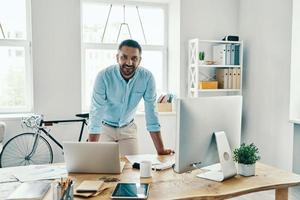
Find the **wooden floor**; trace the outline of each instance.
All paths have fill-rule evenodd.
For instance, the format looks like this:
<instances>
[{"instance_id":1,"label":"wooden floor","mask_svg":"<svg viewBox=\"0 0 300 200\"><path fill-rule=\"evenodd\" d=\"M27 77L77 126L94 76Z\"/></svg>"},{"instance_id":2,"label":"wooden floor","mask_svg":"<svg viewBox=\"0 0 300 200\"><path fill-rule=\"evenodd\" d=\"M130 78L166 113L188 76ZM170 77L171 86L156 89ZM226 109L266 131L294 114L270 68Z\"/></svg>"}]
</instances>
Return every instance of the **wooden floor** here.
<instances>
[{"instance_id":1,"label":"wooden floor","mask_svg":"<svg viewBox=\"0 0 300 200\"><path fill-rule=\"evenodd\" d=\"M271 190L272 191L268 191L253 193L248 195L244 195L240 197L233 198L230 200L275 200L275 191ZM289 200L300 200L300 187L294 187L289 189Z\"/></svg>"}]
</instances>

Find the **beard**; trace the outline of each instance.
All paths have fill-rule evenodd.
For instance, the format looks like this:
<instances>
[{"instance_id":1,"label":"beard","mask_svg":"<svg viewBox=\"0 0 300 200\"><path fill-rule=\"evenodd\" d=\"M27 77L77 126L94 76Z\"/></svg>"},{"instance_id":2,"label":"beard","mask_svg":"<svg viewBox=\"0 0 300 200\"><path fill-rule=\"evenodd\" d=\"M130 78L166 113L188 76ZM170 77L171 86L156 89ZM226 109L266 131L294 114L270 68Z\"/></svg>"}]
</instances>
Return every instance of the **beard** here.
<instances>
[{"instance_id":1,"label":"beard","mask_svg":"<svg viewBox=\"0 0 300 200\"><path fill-rule=\"evenodd\" d=\"M131 78L134 74L136 70L136 66L132 65L122 64L124 65L120 65L120 70L122 74L124 77L125 78Z\"/></svg>"}]
</instances>

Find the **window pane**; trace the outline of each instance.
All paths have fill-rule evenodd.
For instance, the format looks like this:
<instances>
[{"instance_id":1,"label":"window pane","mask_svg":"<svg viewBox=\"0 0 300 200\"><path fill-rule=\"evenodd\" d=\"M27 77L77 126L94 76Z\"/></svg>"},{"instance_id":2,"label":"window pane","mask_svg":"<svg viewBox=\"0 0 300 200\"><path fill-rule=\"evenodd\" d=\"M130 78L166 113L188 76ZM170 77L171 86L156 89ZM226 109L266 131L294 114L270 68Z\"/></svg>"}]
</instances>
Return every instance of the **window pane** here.
<instances>
[{"instance_id":1,"label":"window pane","mask_svg":"<svg viewBox=\"0 0 300 200\"><path fill-rule=\"evenodd\" d=\"M86 90L85 96L86 104L87 102L86 109L88 110L90 103L91 96L93 89L95 79L99 71L111 65L116 64L116 58L115 58L117 51L115 50L105 50L87 49L85 55L85 92ZM161 51L143 51L141 65L152 72L155 78L158 95L163 89L163 55Z\"/></svg>"},{"instance_id":2,"label":"window pane","mask_svg":"<svg viewBox=\"0 0 300 200\"><path fill-rule=\"evenodd\" d=\"M6 39L26 39L26 0L0 0L0 22L2 26L5 36ZM4 38L3 37L2 32L0 27L0 39Z\"/></svg>"},{"instance_id":3,"label":"window pane","mask_svg":"<svg viewBox=\"0 0 300 200\"><path fill-rule=\"evenodd\" d=\"M26 92L25 71L25 51L23 47L0 47L0 58L1 62L0 69L0 110L2 110L10 108L14 109L19 108L24 108L26 105Z\"/></svg>"},{"instance_id":4,"label":"window pane","mask_svg":"<svg viewBox=\"0 0 300 200\"><path fill-rule=\"evenodd\" d=\"M143 51L142 56L141 66L151 71L154 76L156 84L156 89L159 95L163 90L163 53L160 51Z\"/></svg>"},{"instance_id":5,"label":"window pane","mask_svg":"<svg viewBox=\"0 0 300 200\"><path fill-rule=\"evenodd\" d=\"M95 79L99 71L111 65L116 64L116 55L117 51L115 50L105 50L88 49L85 53L85 96L85 100L87 103L86 108L88 109L89 107L92 93Z\"/></svg>"},{"instance_id":6,"label":"window pane","mask_svg":"<svg viewBox=\"0 0 300 200\"><path fill-rule=\"evenodd\" d=\"M148 7L139 6L138 9L133 5L126 5L125 10L125 24L121 25L123 21L123 16L124 10L123 5L119 5L113 4L105 33L103 43L118 43L123 40L130 38L129 30L130 31L132 38L136 40L141 44L145 44L145 41L143 33L141 24L139 20L138 10L139 10L140 15L146 39L148 45L164 45L164 12L162 8ZM101 42L101 40L109 11L110 7L110 4L96 3L84 3L82 7L83 25L83 36L84 42ZM117 42L119 30L120 30L119 40Z\"/></svg>"}]
</instances>

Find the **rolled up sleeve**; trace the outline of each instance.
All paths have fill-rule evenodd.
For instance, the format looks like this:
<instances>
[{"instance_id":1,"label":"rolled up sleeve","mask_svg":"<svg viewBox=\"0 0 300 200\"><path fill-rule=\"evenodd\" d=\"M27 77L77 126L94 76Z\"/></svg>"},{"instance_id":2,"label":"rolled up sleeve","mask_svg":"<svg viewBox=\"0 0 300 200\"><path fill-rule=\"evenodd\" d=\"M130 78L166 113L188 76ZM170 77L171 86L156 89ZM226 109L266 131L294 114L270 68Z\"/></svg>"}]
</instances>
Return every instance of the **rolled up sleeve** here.
<instances>
[{"instance_id":1,"label":"rolled up sleeve","mask_svg":"<svg viewBox=\"0 0 300 200\"><path fill-rule=\"evenodd\" d=\"M156 97L156 90L155 81L153 75L151 74L147 84L146 90L143 97L144 99L145 110L146 126L148 131L151 132L155 132L160 131L160 126L158 118L158 115L155 109Z\"/></svg>"},{"instance_id":2,"label":"rolled up sleeve","mask_svg":"<svg viewBox=\"0 0 300 200\"><path fill-rule=\"evenodd\" d=\"M91 102L89 118L89 124L88 128L90 134L99 134L101 133L102 125L102 120L107 100L104 77L104 74L100 72L97 76L94 86Z\"/></svg>"}]
</instances>

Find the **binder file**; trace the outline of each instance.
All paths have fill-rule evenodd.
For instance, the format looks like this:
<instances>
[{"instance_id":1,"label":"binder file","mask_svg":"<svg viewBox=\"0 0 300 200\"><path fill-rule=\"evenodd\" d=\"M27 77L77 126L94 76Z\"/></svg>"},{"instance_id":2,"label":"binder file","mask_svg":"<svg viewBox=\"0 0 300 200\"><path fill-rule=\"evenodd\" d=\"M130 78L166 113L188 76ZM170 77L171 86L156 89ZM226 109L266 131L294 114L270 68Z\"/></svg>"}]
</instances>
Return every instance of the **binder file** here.
<instances>
[{"instance_id":1,"label":"binder file","mask_svg":"<svg viewBox=\"0 0 300 200\"><path fill-rule=\"evenodd\" d=\"M224 44L220 44L222 45L217 45L213 46L213 59L216 63L218 65L226 65L226 45Z\"/></svg>"},{"instance_id":2,"label":"binder file","mask_svg":"<svg viewBox=\"0 0 300 200\"><path fill-rule=\"evenodd\" d=\"M216 72L216 78L218 82L218 88L221 89L227 89L228 87L228 69L217 69Z\"/></svg>"},{"instance_id":3,"label":"binder file","mask_svg":"<svg viewBox=\"0 0 300 200\"><path fill-rule=\"evenodd\" d=\"M241 69L237 69L237 73L236 84L237 89L241 89L240 85L241 83L240 84L241 77L240 79L241 73Z\"/></svg>"},{"instance_id":4,"label":"binder file","mask_svg":"<svg viewBox=\"0 0 300 200\"><path fill-rule=\"evenodd\" d=\"M232 89L232 84L233 74L232 76L233 72L233 69L231 68L229 69L228 70L228 88L226 89Z\"/></svg>"},{"instance_id":5,"label":"binder file","mask_svg":"<svg viewBox=\"0 0 300 200\"><path fill-rule=\"evenodd\" d=\"M231 55L230 61L230 65L236 65L235 62L235 53L236 55L235 49L236 45L232 45L230 46L231 48L231 53L230 57Z\"/></svg>"},{"instance_id":6,"label":"binder file","mask_svg":"<svg viewBox=\"0 0 300 200\"><path fill-rule=\"evenodd\" d=\"M226 44L226 65L230 65L231 63L231 44Z\"/></svg>"},{"instance_id":7,"label":"binder file","mask_svg":"<svg viewBox=\"0 0 300 200\"><path fill-rule=\"evenodd\" d=\"M239 51L240 49L240 45L234 45L235 56L234 57L234 65L240 65L240 55Z\"/></svg>"},{"instance_id":8,"label":"binder file","mask_svg":"<svg viewBox=\"0 0 300 200\"><path fill-rule=\"evenodd\" d=\"M237 89L237 70L235 67L232 71L232 89Z\"/></svg>"}]
</instances>

